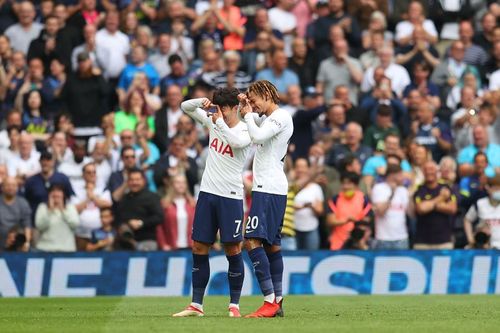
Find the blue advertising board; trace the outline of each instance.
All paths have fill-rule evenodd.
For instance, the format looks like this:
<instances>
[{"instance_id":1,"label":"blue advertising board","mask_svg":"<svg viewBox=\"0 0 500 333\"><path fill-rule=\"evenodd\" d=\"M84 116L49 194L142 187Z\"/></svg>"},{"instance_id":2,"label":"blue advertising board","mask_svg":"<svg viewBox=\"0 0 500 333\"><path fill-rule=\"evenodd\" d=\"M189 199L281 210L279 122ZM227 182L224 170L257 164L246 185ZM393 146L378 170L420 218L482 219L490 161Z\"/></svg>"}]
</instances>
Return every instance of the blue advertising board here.
<instances>
[{"instance_id":1,"label":"blue advertising board","mask_svg":"<svg viewBox=\"0 0 500 333\"><path fill-rule=\"evenodd\" d=\"M454 250L450 251L300 251L283 253L285 266L283 288L285 294L343 295L368 294L500 294L500 252L492 250ZM116 296L183 296L191 294L191 255L188 251L175 252L117 252L95 253L0 253L0 297L77 296L111 295ZM207 290L208 295L228 294L226 257L220 253L213 253L210 258L211 278ZM246 257L243 295L259 295L260 291L249 261Z\"/></svg>"}]
</instances>

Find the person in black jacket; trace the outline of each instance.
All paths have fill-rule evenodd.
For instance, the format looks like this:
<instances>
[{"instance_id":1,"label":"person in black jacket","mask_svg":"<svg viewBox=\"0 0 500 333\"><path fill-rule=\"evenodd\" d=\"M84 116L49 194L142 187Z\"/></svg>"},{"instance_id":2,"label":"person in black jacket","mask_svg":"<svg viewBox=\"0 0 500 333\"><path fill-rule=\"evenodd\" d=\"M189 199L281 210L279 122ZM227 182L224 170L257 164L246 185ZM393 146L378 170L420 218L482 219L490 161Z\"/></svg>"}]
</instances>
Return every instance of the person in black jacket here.
<instances>
[{"instance_id":1,"label":"person in black jacket","mask_svg":"<svg viewBox=\"0 0 500 333\"><path fill-rule=\"evenodd\" d=\"M59 19L55 16L48 16L45 23L45 27L40 34L40 36L31 42L28 51L27 57L28 61L34 58L38 58L42 60L45 70L45 76L49 73L50 64L51 60L56 57L56 40L60 24L59 23Z\"/></svg>"},{"instance_id":2,"label":"person in black jacket","mask_svg":"<svg viewBox=\"0 0 500 333\"><path fill-rule=\"evenodd\" d=\"M108 86L98 68L93 67L92 60L87 52L82 52L77 57L78 67L77 72L69 76L61 94L61 99L65 106L67 111L72 117L74 124L77 129L83 127L94 128L94 132L87 131L87 135L93 135L100 134L99 126L103 115L108 112L107 106Z\"/></svg>"},{"instance_id":3,"label":"person in black jacket","mask_svg":"<svg viewBox=\"0 0 500 333\"><path fill-rule=\"evenodd\" d=\"M156 227L163 222L164 217L160 197L146 188L146 179L143 171L137 168L130 171L127 180L129 191L119 203L118 216L116 220L119 226L119 242L123 244L128 241L136 250L143 251L152 251L157 249L156 236Z\"/></svg>"}]
</instances>

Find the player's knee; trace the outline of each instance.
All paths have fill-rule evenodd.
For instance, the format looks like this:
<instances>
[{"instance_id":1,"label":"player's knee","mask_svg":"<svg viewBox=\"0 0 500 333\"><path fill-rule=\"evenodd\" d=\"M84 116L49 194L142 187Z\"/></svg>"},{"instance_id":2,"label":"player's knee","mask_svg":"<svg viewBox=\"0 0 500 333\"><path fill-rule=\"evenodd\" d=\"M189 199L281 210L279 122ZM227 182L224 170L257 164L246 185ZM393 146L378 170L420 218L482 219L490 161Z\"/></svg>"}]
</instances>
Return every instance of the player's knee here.
<instances>
[{"instance_id":1,"label":"player's knee","mask_svg":"<svg viewBox=\"0 0 500 333\"><path fill-rule=\"evenodd\" d=\"M224 250L226 255L229 256L233 256L238 254L241 253L241 243L226 243L228 244L224 244Z\"/></svg>"},{"instance_id":2,"label":"player's knee","mask_svg":"<svg viewBox=\"0 0 500 333\"><path fill-rule=\"evenodd\" d=\"M281 250L281 247L277 245L264 245L264 246L266 253L273 253L277 252Z\"/></svg>"},{"instance_id":3,"label":"player's knee","mask_svg":"<svg viewBox=\"0 0 500 333\"><path fill-rule=\"evenodd\" d=\"M201 255L205 255L209 253L210 245L210 244L203 243L195 241L194 240L192 248L192 252L195 254Z\"/></svg>"},{"instance_id":4,"label":"player's knee","mask_svg":"<svg viewBox=\"0 0 500 333\"><path fill-rule=\"evenodd\" d=\"M258 247L260 247L262 246L262 242L258 239L245 239L244 244L245 249L248 251L250 251Z\"/></svg>"}]
</instances>

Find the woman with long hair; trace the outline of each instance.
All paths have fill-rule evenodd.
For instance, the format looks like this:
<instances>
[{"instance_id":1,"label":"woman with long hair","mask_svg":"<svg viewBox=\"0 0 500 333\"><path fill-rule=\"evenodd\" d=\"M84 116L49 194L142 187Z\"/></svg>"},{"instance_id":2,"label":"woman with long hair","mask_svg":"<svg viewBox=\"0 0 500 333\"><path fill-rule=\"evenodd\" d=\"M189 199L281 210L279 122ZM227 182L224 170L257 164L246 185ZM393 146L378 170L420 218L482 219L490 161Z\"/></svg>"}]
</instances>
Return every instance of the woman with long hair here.
<instances>
[{"instance_id":1,"label":"woman with long hair","mask_svg":"<svg viewBox=\"0 0 500 333\"><path fill-rule=\"evenodd\" d=\"M130 91L128 95L123 109L115 113L114 124L115 122L115 131L118 135L124 130L135 130L137 123L142 122L147 122L150 129L154 134L154 118L147 103L146 98L143 92L135 88L134 90Z\"/></svg>"},{"instance_id":2,"label":"woman with long hair","mask_svg":"<svg viewBox=\"0 0 500 333\"><path fill-rule=\"evenodd\" d=\"M171 177L169 186L166 194L162 201L164 212L164 220L162 224L157 227L157 237L158 247L165 251L187 248L191 248L192 244L191 236L193 224L196 203L189 191L186 177L180 173Z\"/></svg>"}]
</instances>

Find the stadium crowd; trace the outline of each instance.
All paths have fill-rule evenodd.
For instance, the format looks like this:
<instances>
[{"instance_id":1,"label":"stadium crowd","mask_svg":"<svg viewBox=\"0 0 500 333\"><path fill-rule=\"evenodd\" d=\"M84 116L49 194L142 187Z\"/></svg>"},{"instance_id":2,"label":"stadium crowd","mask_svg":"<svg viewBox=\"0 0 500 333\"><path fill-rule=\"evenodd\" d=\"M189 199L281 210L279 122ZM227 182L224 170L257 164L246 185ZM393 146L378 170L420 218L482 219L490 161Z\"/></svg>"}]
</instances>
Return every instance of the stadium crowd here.
<instances>
[{"instance_id":1,"label":"stadium crowd","mask_svg":"<svg viewBox=\"0 0 500 333\"><path fill-rule=\"evenodd\" d=\"M407 249L500 248L500 4L489 0L416 1L400 0L44 0L28 1L0 0L0 251L30 251L172 250L189 248L197 192L208 149L223 150L222 146L208 144L206 132L179 108L183 100L208 96L218 87L235 87L244 92L253 80L270 80L278 89L282 105L293 117L295 129L285 163L290 185L282 235L283 249ZM252 174L250 160L243 176L249 204Z\"/></svg>"}]
</instances>

